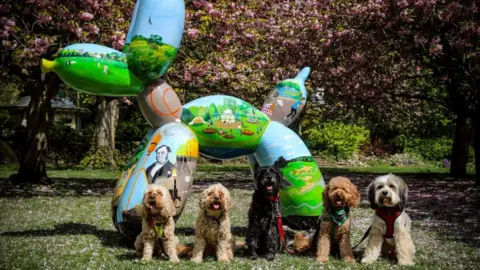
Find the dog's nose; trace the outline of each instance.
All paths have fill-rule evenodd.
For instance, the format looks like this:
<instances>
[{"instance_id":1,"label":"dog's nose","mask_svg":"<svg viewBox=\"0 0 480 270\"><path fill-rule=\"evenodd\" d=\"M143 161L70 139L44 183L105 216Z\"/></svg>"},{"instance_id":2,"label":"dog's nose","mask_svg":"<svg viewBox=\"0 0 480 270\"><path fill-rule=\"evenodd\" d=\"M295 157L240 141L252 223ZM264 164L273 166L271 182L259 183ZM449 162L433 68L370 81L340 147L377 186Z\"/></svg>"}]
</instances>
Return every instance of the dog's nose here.
<instances>
[{"instance_id":1,"label":"dog's nose","mask_svg":"<svg viewBox=\"0 0 480 270\"><path fill-rule=\"evenodd\" d=\"M215 198L214 196L214 200L217 201L220 199L217 195Z\"/></svg>"},{"instance_id":2,"label":"dog's nose","mask_svg":"<svg viewBox=\"0 0 480 270\"><path fill-rule=\"evenodd\" d=\"M388 191L382 191L382 193L381 193L383 196L387 196L388 195Z\"/></svg>"},{"instance_id":3,"label":"dog's nose","mask_svg":"<svg viewBox=\"0 0 480 270\"><path fill-rule=\"evenodd\" d=\"M155 199L155 197L156 196L152 195L148 198L153 199Z\"/></svg>"}]
</instances>

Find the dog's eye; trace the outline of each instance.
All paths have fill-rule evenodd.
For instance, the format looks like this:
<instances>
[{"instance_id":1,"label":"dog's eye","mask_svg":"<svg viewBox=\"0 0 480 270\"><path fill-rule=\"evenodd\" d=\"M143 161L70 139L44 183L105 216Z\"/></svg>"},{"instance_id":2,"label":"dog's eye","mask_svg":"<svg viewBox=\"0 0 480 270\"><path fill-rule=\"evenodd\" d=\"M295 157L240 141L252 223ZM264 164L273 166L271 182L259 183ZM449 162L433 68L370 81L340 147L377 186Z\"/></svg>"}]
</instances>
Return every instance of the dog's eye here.
<instances>
[{"instance_id":1,"label":"dog's eye","mask_svg":"<svg viewBox=\"0 0 480 270\"><path fill-rule=\"evenodd\" d=\"M224 195L223 192L219 192L219 196L221 199Z\"/></svg>"},{"instance_id":2,"label":"dog's eye","mask_svg":"<svg viewBox=\"0 0 480 270\"><path fill-rule=\"evenodd\" d=\"M390 184L389 187L394 190L397 188L392 184Z\"/></svg>"},{"instance_id":3,"label":"dog's eye","mask_svg":"<svg viewBox=\"0 0 480 270\"><path fill-rule=\"evenodd\" d=\"M214 193L212 192L210 192L209 191L208 196L210 196Z\"/></svg>"},{"instance_id":4,"label":"dog's eye","mask_svg":"<svg viewBox=\"0 0 480 270\"><path fill-rule=\"evenodd\" d=\"M378 187L377 185L377 189L382 189L383 187L383 185L379 185Z\"/></svg>"}]
</instances>

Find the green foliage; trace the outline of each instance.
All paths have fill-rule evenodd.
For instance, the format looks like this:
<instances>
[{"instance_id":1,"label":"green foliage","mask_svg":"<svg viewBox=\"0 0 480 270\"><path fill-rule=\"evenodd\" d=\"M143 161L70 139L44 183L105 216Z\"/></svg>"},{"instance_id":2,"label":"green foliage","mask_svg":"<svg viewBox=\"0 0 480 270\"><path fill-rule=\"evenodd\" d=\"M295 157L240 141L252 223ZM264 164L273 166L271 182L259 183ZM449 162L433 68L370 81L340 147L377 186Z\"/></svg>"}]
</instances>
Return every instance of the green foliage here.
<instances>
[{"instance_id":1,"label":"green foliage","mask_svg":"<svg viewBox=\"0 0 480 270\"><path fill-rule=\"evenodd\" d=\"M334 156L338 159L344 159L349 157L354 153L358 152L361 146L369 140L369 131L363 127L360 126L344 124L339 122L330 121L321 125L320 127L311 129L306 132L306 137L307 143L310 147L326 154Z\"/></svg>"},{"instance_id":2,"label":"green foliage","mask_svg":"<svg viewBox=\"0 0 480 270\"><path fill-rule=\"evenodd\" d=\"M136 108L121 106L120 109L118 124L115 135L115 149L118 150L118 154L117 159L125 163L134 155L136 150L140 145L143 139L151 127L145 120L143 116L138 108ZM135 98L132 98L132 101L135 101Z\"/></svg>"},{"instance_id":3,"label":"green foliage","mask_svg":"<svg viewBox=\"0 0 480 270\"><path fill-rule=\"evenodd\" d=\"M57 164L61 163L66 164L77 164L87 152L90 147L90 142L92 134L91 130L78 131L68 126L61 123L56 124L51 126L48 132L48 143L49 147L48 158Z\"/></svg>"},{"instance_id":4,"label":"green foliage","mask_svg":"<svg viewBox=\"0 0 480 270\"><path fill-rule=\"evenodd\" d=\"M451 159L453 140L449 138L442 137L440 138L435 138L427 139L417 138L407 139L404 152L417 154L421 156L427 160L434 161L440 161L443 159Z\"/></svg>"}]
</instances>

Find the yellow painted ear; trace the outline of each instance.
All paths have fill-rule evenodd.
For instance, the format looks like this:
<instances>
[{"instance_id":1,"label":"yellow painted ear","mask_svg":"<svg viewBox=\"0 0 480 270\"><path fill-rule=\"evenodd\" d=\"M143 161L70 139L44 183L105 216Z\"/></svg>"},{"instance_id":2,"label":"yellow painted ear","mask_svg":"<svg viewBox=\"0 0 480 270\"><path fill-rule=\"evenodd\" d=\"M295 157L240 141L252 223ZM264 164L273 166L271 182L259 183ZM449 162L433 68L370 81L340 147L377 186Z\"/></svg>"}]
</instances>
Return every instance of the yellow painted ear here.
<instances>
[{"instance_id":1,"label":"yellow painted ear","mask_svg":"<svg viewBox=\"0 0 480 270\"><path fill-rule=\"evenodd\" d=\"M55 62L51 61L45 59L42 59L41 62L41 69L42 73L48 73L53 71L54 69L54 63Z\"/></svg>"}]
</instances>

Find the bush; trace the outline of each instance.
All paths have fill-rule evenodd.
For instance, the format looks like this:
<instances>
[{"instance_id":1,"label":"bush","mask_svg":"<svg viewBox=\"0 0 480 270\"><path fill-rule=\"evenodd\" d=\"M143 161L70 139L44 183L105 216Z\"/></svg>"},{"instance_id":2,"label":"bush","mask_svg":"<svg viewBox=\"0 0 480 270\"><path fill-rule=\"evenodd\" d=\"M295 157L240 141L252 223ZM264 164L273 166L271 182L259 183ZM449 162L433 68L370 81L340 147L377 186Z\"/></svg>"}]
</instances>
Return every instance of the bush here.
<instances>
[{"instance_id":1,"label":"bush","mask_svg":"<svg viewBox=\"0 0 480 270\"><path fill-rule=\"evenodd\" d=\"M440 161L444 159L451 159L451 154L452 150L453 140L449 138L441 137L443 138L433 138L427 139L415 138L407 140L404 148L404 152L409 153L416 154L421 156L425 159L431 161Z\"/></svg>"},{"instance_id":2,"label":"bush","mask_svg":"<svg viewBox=\"0 0 480 270\"><path fill-rule=\"evenodd\" d=\"M323 124L319 127L306 131L306 140L308 145L313 149L318 150L322 153L333 156L337 159L345 159L350 157L354 153L358 152L361 146L367 142L369 138L369 130L360 126L344 124L339 122L330 121Z\"/></svg>"}]
</instances>

